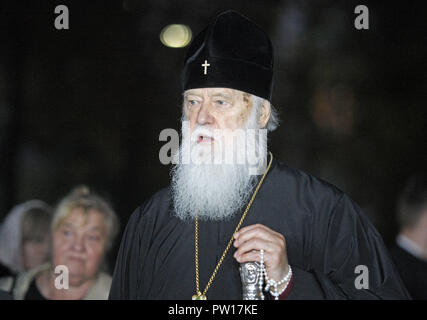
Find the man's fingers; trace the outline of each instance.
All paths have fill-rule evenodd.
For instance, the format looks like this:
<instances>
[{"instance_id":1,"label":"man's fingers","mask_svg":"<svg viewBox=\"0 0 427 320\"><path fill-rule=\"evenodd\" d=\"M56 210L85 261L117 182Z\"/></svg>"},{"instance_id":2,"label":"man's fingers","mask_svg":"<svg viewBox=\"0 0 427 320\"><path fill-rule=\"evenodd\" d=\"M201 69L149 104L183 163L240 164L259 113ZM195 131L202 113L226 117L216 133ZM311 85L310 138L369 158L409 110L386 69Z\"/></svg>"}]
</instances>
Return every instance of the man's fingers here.
<instances>
[{"instance_id":1,"label":"man's fingers","mask_svg":"<svg viewBox=\"0 0 427 320\"><path fill-rule=\"evenodd\" d=\"M258 238L262 239L266 241L275 242L286 245L285 237L281 234L272 230L265 226L260 224L256 224L241 229L236 237L235 235L234 247L239 247L243 243L253 238Z\"/></svg>"},{"instance_id":2,"label":"man's fingers","mask_svg":"<svg viewBox=\"0 0 427 320\"><path fill-rule=\"evenodd\" d=\"M260 261L260 251L256 250L254 250L243 254L236 257L236 260L240 263ZM265 258L265 255L264 256Z\"/></svg>"},{"instance_id":3,"label":"man's fingers","mask_svg":"<svg viewBox=\"0 0 427 320\"><path fill-rule=\"evenodd\" d=\"M253 250L248 252L247 252L237 256L236 259L239 263L252 262L260 262L260 251L258 250ZM278 265L278 262L274 254L268 252L264 252L264 262L267 268L271 265Z\"/></svg>"},{"instance_id":4,"label":"man's fingers","mask_svg":"<svg viewBox=\"0 0 427 320\"><path fill-rule=\"evenodd\" d=\"M251 229L246 231L239 236L234 242L234 246L237 247L239 246L245 242L253 238L258 238L267 241L275 241L275 234L272 233L262 228L253 228Z\"/></svg>"},{"instance_id":5,"label":"man's fingers","mask_svg":"<svg viewBox=\"0 0 427 320\"><path fill-rule=\"evenodd\" d=\"M280 250L280 247L275 243L270 241L266 241L262 239L257 238L253 238L249 240L240 245L238 249L233 256L237 257L253 250L259 250L263 249L265 253L266 252L275 252Z\"/></svg>"},{"instance_id":6,"label":"man's fingers","mask_svg":"<svg viewBox=\"0 0 427 320\"><path fill-rule=\"evenodd\" d=\"M239 230L234 236L235 239L239 239L241 237L245 234L249 232L257 231L260 232L264 232L269 234L276 235L280 237L282 237L283 236L279 233L269 228L264 225L260 224L255 224L253 225L247 226Z\"/></svg>"},{"instance_id":7,"label":"man's fingers","mask_svg":"<svg viewBox=\"0 0 427 320\"><path fill-rule=\"evenodd\" d=\"M259 229L263 229L267 231L272 231L272 230L265 226L261 224L256 224L248 226L241 228L234 236L236 240L240 235L241 235L246 232L251 231L251 230L259 228Z\"/></svg>"}]
</instances>

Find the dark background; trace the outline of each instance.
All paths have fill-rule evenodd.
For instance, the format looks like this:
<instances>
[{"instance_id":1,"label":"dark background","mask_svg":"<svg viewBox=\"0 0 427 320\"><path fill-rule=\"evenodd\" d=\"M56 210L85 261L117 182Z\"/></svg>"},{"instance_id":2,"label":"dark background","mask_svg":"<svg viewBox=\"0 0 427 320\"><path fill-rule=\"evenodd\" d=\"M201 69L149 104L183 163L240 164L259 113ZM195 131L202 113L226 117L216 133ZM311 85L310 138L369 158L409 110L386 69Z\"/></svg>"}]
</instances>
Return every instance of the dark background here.
<instances>
[{"instance_id":1,"label":"dark background","mask_svg":"<svg viewBox=\"0 0 427 320\"><path fill-rule=\"evenodd\" d=\"M180 129L181 94L180 73L186 49L166 48L159 40L160 30L169 23L187 24L195 35L217 14L226 9L236 9L256 22L270 35L275 49L275 82L272 102L280 112L281 125L270 137L270 146L276 158L337 185L361 206L388 243L396 235L395 200L408 175L426 168L426 64L425 13L418 2L402 2L398 5L382 1L213 1L124 0L120 1L33 1L0 1L0 221L13 206L28 199L39 198L53 205L76 185L86 184L110 200L121 219L123 229L132 211L155 191L168 184L169 168L160 163L157 152L164 143L158 140L160 131L166 128ZM61 4L67 5L70 15L70 30L56 30L54 8ZM370 13L369 30L356 30L354 8L359 4L367 5Z\"/></svg>"}]
</instances>

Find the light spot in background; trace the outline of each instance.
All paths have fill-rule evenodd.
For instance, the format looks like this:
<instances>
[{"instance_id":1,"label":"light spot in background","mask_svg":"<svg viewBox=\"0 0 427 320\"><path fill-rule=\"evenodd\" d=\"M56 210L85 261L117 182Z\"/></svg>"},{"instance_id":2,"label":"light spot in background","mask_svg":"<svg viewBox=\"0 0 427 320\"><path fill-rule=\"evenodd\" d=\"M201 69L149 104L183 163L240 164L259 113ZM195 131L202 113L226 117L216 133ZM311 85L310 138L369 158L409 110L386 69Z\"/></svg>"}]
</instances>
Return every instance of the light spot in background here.
<instances>
[{"instance_id":1,"label":"light spot in background","mask_svg":"<svg viewBox=\"0 0 427 320\"><path fill-rule=\"evenodd\" d=\"M168 47L175 48L181 48L187 46L190 42L192 38L192 34L191 30L188 26L179 24L172 24L163 28L160 34L160 39L163 44Z\"/></svg>"}]
</instances>

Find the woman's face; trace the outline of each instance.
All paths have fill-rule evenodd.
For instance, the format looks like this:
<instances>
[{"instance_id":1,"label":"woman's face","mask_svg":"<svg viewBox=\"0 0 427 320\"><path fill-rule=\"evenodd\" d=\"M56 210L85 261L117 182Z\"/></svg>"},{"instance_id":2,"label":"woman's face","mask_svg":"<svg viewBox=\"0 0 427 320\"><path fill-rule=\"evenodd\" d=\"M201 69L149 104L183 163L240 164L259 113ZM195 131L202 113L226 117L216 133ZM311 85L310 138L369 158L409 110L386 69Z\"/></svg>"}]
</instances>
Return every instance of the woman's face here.
<instances>
[{"instance_id":1,"label":"woman's face","mask_svg":"<svg viewBox=\"0 0 427 320\"><path fill-rule=\"evenodd\" d=\"M91 210L86 213L80 208L74 208L64 221L56 229L53 234L53 249L52 256L54 268L59 265L64 265L68 267L69 275L69 286L78 286L95 277L102 262L105 250L107 237L106 226L104 216L97 211Z\"/></svg>"},{"instance_id":2,"label":"woman's face","mask_svg":"<svg viewBox=\"0 0 427 320\"><path fill-rule=\"evenodd\" d=\"M48 261L49 249L49 242L48 235L43 236L45 237L35 239L27 240L23 242L22 251L23 249L23 259L24 269L27 270L31 269Z\"/></svg>"}]
</instances>

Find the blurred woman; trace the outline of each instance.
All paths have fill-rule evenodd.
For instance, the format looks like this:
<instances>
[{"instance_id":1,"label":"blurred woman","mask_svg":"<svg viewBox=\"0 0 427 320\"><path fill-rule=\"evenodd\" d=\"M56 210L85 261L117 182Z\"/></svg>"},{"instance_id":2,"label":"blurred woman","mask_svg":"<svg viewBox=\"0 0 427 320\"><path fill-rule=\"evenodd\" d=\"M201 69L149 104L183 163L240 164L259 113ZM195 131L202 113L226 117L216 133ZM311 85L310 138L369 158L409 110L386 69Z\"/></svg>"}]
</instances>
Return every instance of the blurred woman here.
<instances>
[{"instance_id":1,"label":"blurred woman","mask_svg":"<svg viewBox=\"0 0 427 320\"><path fill-rule=\"evenodd\" d=\"M118 220L116 214L107 202L89 191L88 187L79 187L74 190L59 203L54 213L51 230L52 238L52 255L51 262L33 269L18 276L13 288L9 287L14 299L38 300L45 299L65 299L69 300L86 299L107 299L111 283L111 276L100 270L107 252L112 247L113 241L118 231Z\"/></svg>"},{"instance_id":2,"label":"blurred woman","mask_svg":"<svg viewBox=\"0 0 427 320\"><path fill-rule=\"evenodd\" d=\"M33 268L48 261L49 257L49 246L50 242L49 235L52 212L51 208L45 203L39 200L31 200L14 207L6 217L0 229L0 277L15 275Z\"/></svg>"}]
</instances>

